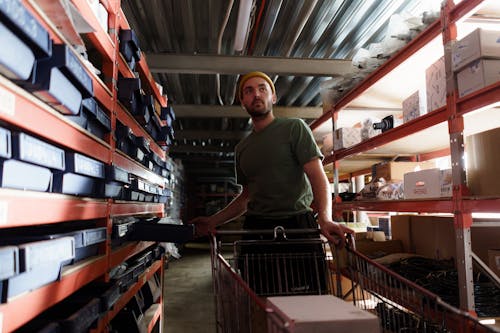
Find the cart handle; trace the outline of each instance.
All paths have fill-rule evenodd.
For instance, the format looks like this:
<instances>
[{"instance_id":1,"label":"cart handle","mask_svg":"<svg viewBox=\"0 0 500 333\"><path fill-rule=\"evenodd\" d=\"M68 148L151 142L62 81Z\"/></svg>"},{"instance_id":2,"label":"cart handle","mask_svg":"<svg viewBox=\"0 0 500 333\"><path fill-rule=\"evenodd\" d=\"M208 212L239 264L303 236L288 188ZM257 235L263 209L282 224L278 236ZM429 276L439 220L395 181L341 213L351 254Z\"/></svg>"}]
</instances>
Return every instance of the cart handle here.
<instances>
[{"instance_id":1,"label":"cart handle","mask_svg":"<svg viewBox=\"0 0 500 333\"><path fill-rule=\"evenodd\" d=\"M273 229L255 229L247 230L249 229L241 230L215 230L214 234L217 235L273 235L277 236L277 232L283 232L283 235L287 234L288 235L298 235L296 234L305 235L319 235L319 229L310 228L304 229L286 229L280 226L278 226Z\"/></svg>"}]
</instances>

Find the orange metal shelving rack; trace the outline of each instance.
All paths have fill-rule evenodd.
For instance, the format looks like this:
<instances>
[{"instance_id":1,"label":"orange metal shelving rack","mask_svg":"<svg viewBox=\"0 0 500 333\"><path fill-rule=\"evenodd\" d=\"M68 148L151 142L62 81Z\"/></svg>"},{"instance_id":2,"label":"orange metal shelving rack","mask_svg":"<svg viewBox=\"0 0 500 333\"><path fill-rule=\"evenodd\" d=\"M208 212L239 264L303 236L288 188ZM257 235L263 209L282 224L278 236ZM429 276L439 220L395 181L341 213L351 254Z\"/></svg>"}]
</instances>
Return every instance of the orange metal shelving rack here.
<instances>
[{"instance_id":1,"label":"orange metal shelving rack","mask_svg":"<svg viewBox=\"0 0 500 333\"><path fill-rule=\"evenodd\" d=\"M108 135L102 140L88 133L64 119L60 114L47 105L0 75L0 94L4 103L0 111L0 121L45 139L57 145L92 157L104 163L118 166L151 182L162 187L166 186L165 179L149 170L122 153L116 150L113 135ZM0 228L21 227L81 220L95 220L99 225L107 227L110 235L113 217L134 216L163 216L165 207L160 203L146 203L84 198L58 194L4 189L0 189ZM115 249L111 249L109 234L105 245L101 248L100 255L64 268L61 279L25 294L17 296L0 306L0 332L10 332L20 327L47 309L96 279L107 280L111 269L136 254L155 244L154 242L129 242ZM100 1L108 11L109 17L110 33L103 31L86 0L74 0L75 6L96 30L86 36L102 56L104 81L87 69L93 81L95 99L103 106L111 120L112 130L115 129L117 119L129 126L136 135L145 136L150 139L152 150L163 159L168 159L165 152L123 107L117 100L116 82L119 74L131 78L133 74L118 51L118 32L120 27L127 28L128 24L117 0ZM161 272L163 285L163 260L156 260L140 278L99 321L93 332L107 332L110 321L155 272ZM55 26L48 21L34 0L22 0L23 5L44 25L55 42L64 43L65 39ZM159 92L145 61L138 63L138 69L146 85L163 107L168 101ZM149 331L158 324L163 325L163 299L160 295L149 325Z\"/></svg>"},{"instance_id":2,"label":"orange metal shelving rack","mask_svg":"<svg viewBox=\"0 0 500 333\"><path fill-rule=\"evenodd\" d=\"M422 131L440 123L448 123L448 133L450 137L450 146L437 152L423 153L418 157L426 159L451 154L453 175L453 196L448 198L421 200L373 201L338 202L333 199L334 211L354 210L359 211L434 213L448 213L454 215L457 239L457 248L460 294L460 307L464 310L474 313L473 289L471 276L472 266L470 243L470 227L472 223L472 213L479 212L500 213L500 198L485 198L468 196L462 156L464 152L463 143L464 115L479 109L500 102L500 83L495 83L460 99L454 86L448 87L447 105L379 135L348 148L335 151L324 159L324 165L333 164L335 172L342 160L387 144L416 132ZM449 67L449 44L456 39L456 26L460 20L474 12L485 1L479 0L462 1L456 5L449 0L442 9L441 20L436 21L345 95L329 110L311 124L311 128L315 130L328 121L336 122L339 112L350 112L344 110L351 102L364 93L418 51L440 35L445 49L445 58ZM364 169L342 177L347 178L369 173L371 169ZM449 85L454 80L447 80Z\"/></svg>"}]
</instances>

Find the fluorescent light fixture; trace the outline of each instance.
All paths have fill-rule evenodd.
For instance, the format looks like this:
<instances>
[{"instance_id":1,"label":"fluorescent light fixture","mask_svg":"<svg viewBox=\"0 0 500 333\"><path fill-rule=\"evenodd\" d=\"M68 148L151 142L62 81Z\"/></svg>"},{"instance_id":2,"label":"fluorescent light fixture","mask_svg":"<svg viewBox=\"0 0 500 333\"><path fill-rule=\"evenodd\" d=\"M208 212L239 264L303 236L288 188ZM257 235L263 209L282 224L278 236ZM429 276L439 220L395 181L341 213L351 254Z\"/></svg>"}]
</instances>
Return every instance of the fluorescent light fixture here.
<instances>
[{"instance_id":1,"label":"fluorescent light fixture","mask_svg":"<svg viewBox=\"0 0 500 333\"><path fill-rule=\"evenodd\" d=\"M250 17L253 0L240 0L238 16L234 44L234 50L241 52L243 49L247 37Z\"/></svg>"}]
</instances>

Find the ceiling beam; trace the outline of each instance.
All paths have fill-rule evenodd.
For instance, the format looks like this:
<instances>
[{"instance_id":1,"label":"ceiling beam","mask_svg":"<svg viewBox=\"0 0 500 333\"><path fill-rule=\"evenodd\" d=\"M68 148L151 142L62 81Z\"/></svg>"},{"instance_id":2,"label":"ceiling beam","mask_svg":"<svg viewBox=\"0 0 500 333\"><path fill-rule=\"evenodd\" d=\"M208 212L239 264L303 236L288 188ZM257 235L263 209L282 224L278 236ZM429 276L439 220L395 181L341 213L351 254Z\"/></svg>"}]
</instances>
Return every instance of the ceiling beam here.
<instances>
[{"instance_id":1,"label":"ceiling beam","mask_svg":"<svg viewBox=\"0 0 500 333\"><path fill-rule=\"evenodd\" d=\"M177 141L184 139L191 140L216 139L225 140L240 140L248 135L252 131L229 131L207 130L184 130L175 132L175 137Z\"/></svg>"},{"instance_id":2,"label":"ceiling beam","mask_svg":"<svg viewBox=\"0 0 500 333\"><path fill-rule=\"evenodd\" d=\"M304 76L319 76L323 77L336 76L340 76L352 73L356 71L352 64L352 60L334 59L304 58L297 58L242 56L208 55L150 53L145 56L149 67L152 72L161 73L204 74L240 74L256 70L257 69L271 75Z\"/></svg>"},{"instance_id":3,"label":"ceiling beam","mask_svg":"<svg viewBox=\"0 0 500 333\"><path fill-rule=\"evenodd\" d=\"M200 118L221 118L225 117L230 118L250 118L244 109L240 106L236 105L229 106L209 105L173 105L176 117L181 118L185 117ZM291 118L293 117L307 119L316 119L322 115L323 111L321 107L293 107L273 106L273 112L275 116L283 118Z\"/></svg>"}]
</instances>

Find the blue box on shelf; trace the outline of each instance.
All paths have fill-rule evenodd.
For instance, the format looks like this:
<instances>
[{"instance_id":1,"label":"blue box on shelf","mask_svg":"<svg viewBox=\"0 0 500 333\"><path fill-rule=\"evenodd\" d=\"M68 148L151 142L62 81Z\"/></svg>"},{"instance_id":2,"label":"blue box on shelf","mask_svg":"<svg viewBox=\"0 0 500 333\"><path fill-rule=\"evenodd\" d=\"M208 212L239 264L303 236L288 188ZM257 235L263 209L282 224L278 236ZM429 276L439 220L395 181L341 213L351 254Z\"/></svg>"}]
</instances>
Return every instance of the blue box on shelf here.
<instances>
[{"instance_id":1,"label":"blue box on shelf","mask_svg":"<svg viewBox=\"0 0 500 333\"><path fill-rule=\"evenodd\" d=\"M28 10L24 6L19 0L4 0L0 2L0 21L4 23L10 30L32 49L37 58L38 59L50 56L52 52L52 42L48 32Z\"/></svg>"},{"instance_id":2,"label":"blue box on shelf","mask_svg":"<svg viewBox=\"0 0 500 333\"><path fill-rule=\"evenodd\" d=\"M78 174L102 179L105 178L105 167L104 163L76 152L70 152L66 154L66 172L69 172Z\"/></svg>"},{"instance_id":3,"label":"blue box on shelf","mask_svg":"<svg viewBox=\"0 0 500 333\"><path fill-rule=\"evenodd\" d=\"M49 225L39 226L27 231L23 229L22 234L16 229L6 229L0 230L0 244L5 244L16 245L30 242L54 239L65 237L72 237L74 240L75 254L74 259L67 263L73 263L98 254L98 249L99 245L106 241L106 227L97 227L82 229L78 229Z\"/></svg>"},{"instance_id":4,"label":"blue box on shelf","mask_svg":"<svg viewBox=\"0 0 500 333\"><path fill-rule=\"evenodd\" d=\"M0 73L12 80L28 80L32 73L35 62L35 57L31 49L27 46L7 28L0 22L0 45L9 46L0 48Z\"/></svg>"},{"instance_id":5,"label":"blue box on shelf","mask_svg":"<svg viewBox=\"0 0 500 333\"><path fill-rule=\"evenodd\" d=\"M102 196L100 185L101 182L98 179L91 177L73 173L55 173L54 176L53 188L53 192L79 196L103 197Z\"/></svg>"},{"instance_id":6,"label":"blue box on shelf","mask_svg":"<svg viewBox=\"0 0 500 333\"><path fill-rule=\"evenodd\" d=\"M111 131L111 121L108 115L98 106L96 110L96 114L95 117L89 117L87 124L87 130L94 135L104 140L106 134Z\"/></svg>"},{"instance_id":7,"label":"blue box on shelf","mask_svg":"<svg viewBox=\"0 0 500 333\"><path fill-rule=\"evenodd\" d=\"M133 57L134 60L139 61L141 57L141 52L139 44L139 41L135 32L133 29L121 29L119 32L119 42L120 46L119 47L120 51L124 57L127 61L131 61Z\"/></svg>"},{"instance_id":8,"label":"blue box on shelf","mask_svg":"<svg viewBox=\"0 0 500 333\"><path fill-rule=\"evenodd\" d=\"M25 133L13 133L12 138L12 156L16 159L52 169L61 170L65 170L65 152L64 150L35 137L29 135Z\"/></svg>"},{"instance_id":9,"label":"blue box on shelf","mask_svg":"<svg viewBox=\"0 0 500 333\"><path fill-rule=\"evenodd\" d=\"M71 82L80 91L82 98L93 97L93 82L91 77L87 72L76 54L74 54L70 47L65 44L54 44L51 57L49 58L38 61L37 66L41 72L47 72L54 68L58 68Z\"/></svg>"},{"instance_id":10,"label":"blue box on shelf","mask_svg":"<svg viewBox=\"0 0 500 333\"><path fill-rule=\"evenodd\" d=\"M75 254L74 238L70 237L61 237L63 238L33 242L18 245L19 253L20 269L18 274L8 279L7 288L3 296L5 301L24 292L33 290L47 284L55 281L59 279L63 264L69 262L74 258Z\"/></svg>"},{"instance_id":11,"label":"blue box on shelf","mask_svg":"<svg viewBox=\"0 0 500 333\"><path fill-rule=\"evenodd\" d=\"M0 285L3 280L7 279L15 275L19 274L19 254L17 246L1 246L0 249Z\"/></svg>"},{"instance_id":12,"label":"blue box on shelf","mask_svg":"<svg viewBox=\"0 0 500 333\"><path fill-rule=\"evenodd\" d=\"M63 114L71 115L75 115L79 113L81 105L82 97L81 93L63 73L56 67L41 66L37 63L35 67L32 84L28 86L25 86L25 88Z\"/></svg>"},{"instance_id":13,"label":"blue box on shelf","mask_svg":"<svg viewBox=\"0 0 500 333\"><path fill-rule=\"evenodd\" d=\"M13 159L7 160L0 160L0 179L1 187L24 190L29 190L43 192L50 192L52 188L53 175L50 169Z\"/></svg>"},{"instance_id":14,"label":"blue box on shelf","mask_svg":"<svg viewBox=\"0 0 500 333\"><path fill-rule=\"evenodd\" d=\"M112 165L106 165L106 180L109 181L114 181L126 184L130 184L130 182L129 173L125 170L119 167Z\"/></svg>"},{"instance_id":15,"label":"blue box on shelf","mask_svg":"<svg viewBox=\"0 0 500 333\"><path fill-rule=\"evenodd\" d=\"M11 131L5 128L0 127L0 158L5 158L7 159L11 157L12 153L11 135Z\"/></svg>"}]
</instances>

